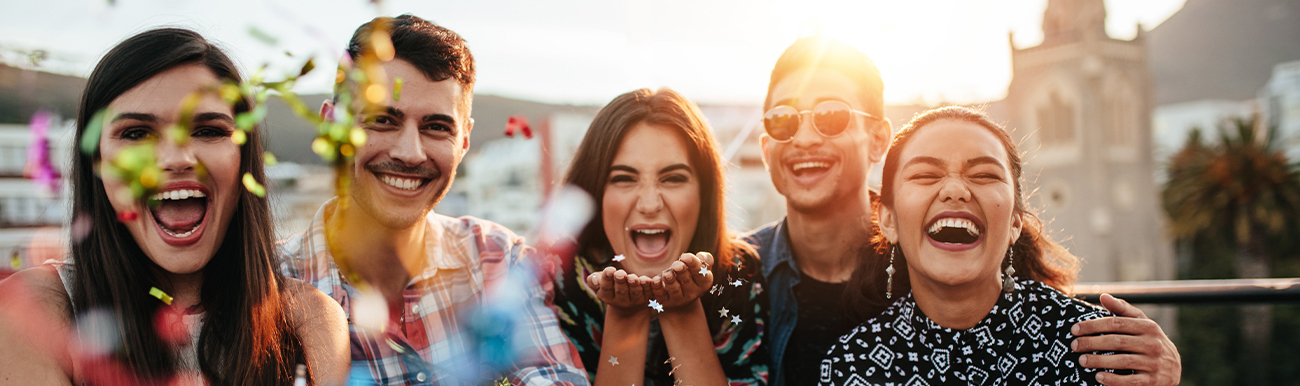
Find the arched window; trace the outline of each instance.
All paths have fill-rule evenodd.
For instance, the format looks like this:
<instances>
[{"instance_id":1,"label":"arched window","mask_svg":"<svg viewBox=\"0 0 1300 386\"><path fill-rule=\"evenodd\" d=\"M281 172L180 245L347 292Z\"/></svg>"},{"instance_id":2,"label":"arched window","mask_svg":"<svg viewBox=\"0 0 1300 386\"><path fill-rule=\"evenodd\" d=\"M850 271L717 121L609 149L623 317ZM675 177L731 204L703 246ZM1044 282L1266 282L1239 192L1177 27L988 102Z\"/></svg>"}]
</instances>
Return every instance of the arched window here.
<instances>
[{"instance_id":1,"label":"arched window","mask_svg":"<svg viewBox=\"0 0 1300 386\"><path fill-rule=\"evenodd\" d=\"M1140 127L1139 122L1141 114L1138 110L1140 106L1137 94L1127 82L1115 81L1103 96L1103 101L1106 130L1106 143L1111 146L1130 147L1136 144L1137 133Z\"/></svg>"},{"instance_id":2,"label":"arched window","mask_svg":"<svg viewBox=\"0 0 1300 386\"><path fill-rule=\"evenodd\" d=\"M1039 106L1036 112L1039 126L1039 134L1041 145L1045 147L1058 146L1072 144L1076 139L1075 112L1075 107L1070 103L1064 100L1057 91L1052 91L1045 104Z\"/></svg>"}]
</instances>

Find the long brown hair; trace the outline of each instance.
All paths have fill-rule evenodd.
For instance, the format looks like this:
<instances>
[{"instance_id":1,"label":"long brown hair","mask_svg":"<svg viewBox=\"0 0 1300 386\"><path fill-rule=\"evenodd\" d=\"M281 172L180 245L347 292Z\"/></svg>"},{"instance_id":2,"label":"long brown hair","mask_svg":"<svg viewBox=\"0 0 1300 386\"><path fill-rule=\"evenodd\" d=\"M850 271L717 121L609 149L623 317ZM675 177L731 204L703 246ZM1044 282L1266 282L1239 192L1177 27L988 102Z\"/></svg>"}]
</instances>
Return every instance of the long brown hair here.
<instances>
[{"instance_id":1,"label":"long brown hair","mask_svg":"<svg viewBox=\"0 0 1300 386\"><path fill-rule=\"evenodd\" d=\"M206 313L197 348L201 371L212 384L292 384L296 364L306 363L302 341L289 324L285 311L283 278L273 266L273 231L267 199L240 188L237 205L219 249L204 268L200 299ZM154 329L153 320L163 303L147 295L151 287L172 291L164 271L143 252L125 226L119 222L95 168L101 156L97 146L93 154L75 152L72 173L73 214L88 217L92 224L89 233L70 247L74 268L72 299L76 310L105 309L117 318L121 347L111 355L145 381L159 380L174 374L176 366L169 347ZM105 55L88 80L79 108L75 143L81 143L93 116L126 91L162 72L181 65L195 63L203 65L223 81L240 82L238 70L226 54L193 31L171 28L146 31L125 40ZM249 173L258 181L265 182L260 129L252 129L241 149L239 174ZM233 108L237 114L251 110L248 101L240 100Z\"/></svg>"},{"instance_id":2,"label":"long brown hair","mask_svg":"<svg viewBox=\"0 0 1300 386\"><path fill-rule=\"evenodd\" d=\"M725 269L731 266L734 257L743 251L752 251L752 247L729 236L725 221L724 195L725 191L724 165L713 135L697 105L670 89L664 88L657 91L640 89L620 95L599 111L578 148L563 182L581 188L598 202L603 198L611 165L625 136L630 129L642 122L676 129L687 144L691 165L695 170L700 183L700 213L695 232L688 247L690 251L708 251L716 257L715 266ZM600 259L591 263L602 263L614 254L600 219L603 215L600 205L596 205L593 218L578 237L577 252L586 259Z\"/></svg>"},{"instance_id":3,"label":"long brown hair","mask_svg":"<svg viewBox=\"0 0 1300 386\"><path fill-rule=\"evenodd\" d=\"M882 186L878 205L892 206L894 197L894 179L898 172L901 153L921 129L939 120L954 120L978 124L986 129L998 139L1006 151L1014 187L1014 213L1022 218L1022 232L1013 247L1015 276L1041 282L1069 294L1078 270L1078 259L1044 233L1043 223L1036 213L1028 207L1023 195L1021 182L1023 162L1015 144L1003 127L994 122L982 112L967 107L949 106L930 110L920 114L896 134L886 156L882 172ZM877 315L889 305L889 299L885 299L886 267L889 263L891 243L878 232L874 232L870 247L864 248L846 293L849 317L859 323ZM893 294L905 294L911 289L905 254L898 248L894 257Z\"/></svg>"}]
</instances>

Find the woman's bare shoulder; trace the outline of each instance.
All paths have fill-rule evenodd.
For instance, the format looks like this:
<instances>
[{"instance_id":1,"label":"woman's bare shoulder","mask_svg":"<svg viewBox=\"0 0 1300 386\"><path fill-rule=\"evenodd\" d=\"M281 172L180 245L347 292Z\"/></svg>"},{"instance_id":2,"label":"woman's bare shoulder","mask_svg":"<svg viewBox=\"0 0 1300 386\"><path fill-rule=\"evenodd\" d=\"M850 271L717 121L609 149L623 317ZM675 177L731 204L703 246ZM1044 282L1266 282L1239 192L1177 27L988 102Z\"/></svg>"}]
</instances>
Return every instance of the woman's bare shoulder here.
<instances>
[{"instance_id":1,"label":"woman's bare shoulder","mask_svg":"<svg viewBox=\"0 0 1300 386\"><path fill-rule=\"evenodd\" d=\"M0 385L41 384L70 384L69 371L70 361L66 349L71 317L68 296L56 269L51 266L41 266L21 271L0 282L0 363L7 363L0 367Z\"/></svg>"}]
</instances>

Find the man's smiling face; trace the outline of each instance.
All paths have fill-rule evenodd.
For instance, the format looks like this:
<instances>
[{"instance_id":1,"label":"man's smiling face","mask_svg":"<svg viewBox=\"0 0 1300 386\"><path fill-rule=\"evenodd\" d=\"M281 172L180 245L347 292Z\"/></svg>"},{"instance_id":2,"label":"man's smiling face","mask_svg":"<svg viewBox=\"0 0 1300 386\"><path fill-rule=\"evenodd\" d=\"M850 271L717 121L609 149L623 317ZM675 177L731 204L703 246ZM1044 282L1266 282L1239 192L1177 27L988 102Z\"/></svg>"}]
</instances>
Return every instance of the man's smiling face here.
<instances>
[{"instance_id":1,"label":"man's smiling face","mask_svg":"<svg viewBox=\"0 0 1300 386\"><path fill-rule=\"evenodd\" d=\"M879 161L884 146L872 146L887 140L888 124L856 114L842 134L828 138L813 130L811 115L804 114L798 130L788 142L778 142L765 135L762 139L763 155L774 186L785 198L791 209L802 211L820 211L841 200L860 194L865 185L870 163ZM828 100L841 101L858 110L865 110L865 101L859 100L860 92L851 79L837 72L815 68L809 68L793 72L786 76L773 87L769 99L773 106L786 105L800 111L812 110L817 104Z\"/></svg>"},{"instance_id":2,"label":"man's smiling face","mask_svg":"<svg viewBox=\"0 0 1300 386\"><path fill-rule=\"evenodd\" d=\"M353 110L358 112L357 121L365 130L368 139L356 152L350 193L356 204L386 227L395 228L408 227L421 220L446 194L454 177L456 169L469 146L469 134L473 122L461 112L462 86L453 78L433 82L406 60L396 59L382 64L391 88L393 79L403 79L400 100L393 100L392 95L386 95L383 101L368 106L362 101L353 101Z\"/></svg>"}]
</instances>

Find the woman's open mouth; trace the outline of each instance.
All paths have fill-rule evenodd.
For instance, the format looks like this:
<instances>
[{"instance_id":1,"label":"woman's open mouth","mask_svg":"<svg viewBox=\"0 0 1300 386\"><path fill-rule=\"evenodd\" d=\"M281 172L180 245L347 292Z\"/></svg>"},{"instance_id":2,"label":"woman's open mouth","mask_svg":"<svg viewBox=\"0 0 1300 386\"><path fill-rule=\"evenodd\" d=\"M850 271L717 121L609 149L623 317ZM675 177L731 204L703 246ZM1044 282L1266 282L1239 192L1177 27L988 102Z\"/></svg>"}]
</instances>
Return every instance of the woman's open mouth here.
<instances>
[{"instance_id":1,"label":"woman's open mouth","mask_svg":"<svg viewBox=\"0 0 1300 386\"><path fill-rule=\"evenodd\" d=\"M965 250L973 247L982 240L983 230L983 224L979 219L968 213L960 212L947 212L941 213L931 220L926 229L927 238L937 247L947 250Z\"/></svg>"},{"instance_id":2,"label":"woman's open mouth","mask_svg":"<svg viewBox=\"0 0 1300 386\"><path fill-rule=\"evenodd\" d=\"M176 245L187 245L195 241L201 236L204 223L208 210L209 201L206 189L196 188L172 188L157 193L149 199L148 206L150 215L167 244Z\"/></svg>"},{"instance_id":3,"label":"woman's open mouth","mask_svg":"<svg viewBox=\"0 0 1300 386\"><path fill-rule=\"evenodd\" d=\"M673 231L666 228L639 228L629 230L629 236L635 247L637 257L643 260L651 261L655 261L666 257Z\"/></svg>"}]
</instances>

